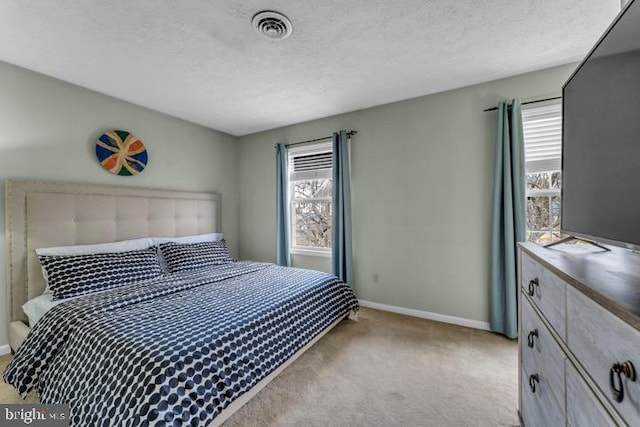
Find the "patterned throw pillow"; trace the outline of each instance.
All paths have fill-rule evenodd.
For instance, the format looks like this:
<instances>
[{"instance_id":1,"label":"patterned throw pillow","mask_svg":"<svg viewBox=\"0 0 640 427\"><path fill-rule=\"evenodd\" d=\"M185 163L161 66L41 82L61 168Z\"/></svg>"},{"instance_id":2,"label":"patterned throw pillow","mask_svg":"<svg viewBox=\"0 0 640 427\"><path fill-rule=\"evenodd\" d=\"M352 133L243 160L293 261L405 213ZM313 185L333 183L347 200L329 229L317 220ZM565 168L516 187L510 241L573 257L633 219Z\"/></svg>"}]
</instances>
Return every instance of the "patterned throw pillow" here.
<instances>
[{"instance_id":1,"label":"patterned throw pillow","mask_svg":"<svg viewBox=\"0 0 640 427\"><path fill-rule=\"evenodd\" d=\"M171 273L192 270L217 265L225 264L234 261L229 255L225 240L186 244L180 244L171 242L165 243L159 245Z\"/></svg>"},{"instance_id":2,"label":"patterned throw pillow","mask_svg":"<svg viewBox=\"0 0 640 427\"><path fill-rule=\"evenodd\" d=\"M150 247L146 249L115 253L92 254L71 256L50 256L40 255L39 259L46 274L48 283L53 294L53 300L78 296L122 286L157 277L163 274L157 258L157 251L155 247Z\"/></svg>"}]
</instances>

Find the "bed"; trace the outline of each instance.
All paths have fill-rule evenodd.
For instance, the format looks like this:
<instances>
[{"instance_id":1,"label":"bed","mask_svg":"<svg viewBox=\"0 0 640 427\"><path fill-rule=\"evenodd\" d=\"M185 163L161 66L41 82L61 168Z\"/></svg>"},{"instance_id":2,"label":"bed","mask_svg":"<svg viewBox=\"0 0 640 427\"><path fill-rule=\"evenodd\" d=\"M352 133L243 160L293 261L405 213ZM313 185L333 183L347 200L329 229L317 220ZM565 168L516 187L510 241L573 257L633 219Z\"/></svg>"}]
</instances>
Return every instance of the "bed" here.
<instances>
[{"instance_id":1,"label":"bed","mask_svg":"<svg viewBox=\"0 0 640 427\"><path fill-rule=\"evenodd\" d=\"M7 181L6 188L9 306L11 316L10 341L16 355L3 375L23 396L36 386L42 403L68 403L71 407L71 425L156 425L219 425L322 336L359 307L350 288L329 274L262 263L233 261L161 275L67 301L50 308L30 330L21 305L43 293L45 283L35 249L43 247L110 242L154 236L179 236L220 232L220 195L32 181Z\"/></svg>"}]
</instances>

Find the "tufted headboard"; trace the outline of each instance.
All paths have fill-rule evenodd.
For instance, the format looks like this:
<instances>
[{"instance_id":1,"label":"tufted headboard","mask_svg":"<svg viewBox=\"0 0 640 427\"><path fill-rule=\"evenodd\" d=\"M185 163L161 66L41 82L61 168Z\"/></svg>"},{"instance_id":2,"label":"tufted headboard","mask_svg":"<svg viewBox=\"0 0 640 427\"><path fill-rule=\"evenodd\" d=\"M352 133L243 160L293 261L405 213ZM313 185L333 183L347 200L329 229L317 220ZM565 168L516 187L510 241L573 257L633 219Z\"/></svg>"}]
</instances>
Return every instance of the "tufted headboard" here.
<instances>
[{"instance_id":1,"label":"tufted headboard","mask_svg":"<svg viewBox=\"0 0 640 427\"><path fill-rule=\"evenodd\" d=\"M144 237L163 236L181 236L221 231L221 198L219 194L170 191L123 187L35 181L7 180L5 187L5 206L9 310L11 321L27 320L21 307L27 300L42 294L45 286L35 248L45 247L110 242Z\"/></svg>"}]
</instances>

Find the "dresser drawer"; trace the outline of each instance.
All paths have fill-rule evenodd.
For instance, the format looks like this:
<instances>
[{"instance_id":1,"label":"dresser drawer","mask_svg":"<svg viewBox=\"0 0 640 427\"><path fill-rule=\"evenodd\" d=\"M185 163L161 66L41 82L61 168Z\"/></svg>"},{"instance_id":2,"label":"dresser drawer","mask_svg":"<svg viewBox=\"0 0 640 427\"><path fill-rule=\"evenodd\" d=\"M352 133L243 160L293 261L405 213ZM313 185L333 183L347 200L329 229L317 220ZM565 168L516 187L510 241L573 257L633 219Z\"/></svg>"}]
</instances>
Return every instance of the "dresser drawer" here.
<instances>
[{"instance_id":1,"label":"dresser drawer","mask_svg":"<svg viewBox=\"0 0 640 427\"><path fill-rule=\"evenodd\" d=\"M525 253L522 253L522 276L521 285L524 291L543 314L554 329L563 340L566 340L565 309L566 296L565 291L566 285L564 281L546 269L540 264L535 261Z\"/></svg>"},{"instance_id":2,"label":"dresser drawer","mask_svg":"<svg viewBox=\"0 0 640 427\"><path fill-rule=\"evenodd\" d=\"M527 299L523 297L522 302L521 337L520 341L522 362L527 369L538 372L541 378L546 380L560 407L564 412L564 403L565 377L564 373L565 365L565 358L564 354L547 328L542 322ZM533 345L531 348L529 344Z\"/></svg>"},{"instance_id":3,"label":"dresser drawer","mask_svg":"<svg viewBox=\"0 0 640 427\"><path fill-rule=\"evenodd\" d=\"M594 427L617 426L617 425L587 385L571 362L566 361L567 389L567 417L569 425L576 427Z\"/></svg>"},{"instance_id":4,"label":"dresser drawer","mask_svg":"<svg viewBox=\"0 0 640 427\"><path fill-rule=\"evenodd\" d=\"M549 384L544 379L540 377L538 373L527 368L523 365L521 369L522 380L521 383L521 403L520 414L523 420L524 427L552 427L565 425L565 417L564 413L558 405L549 388ZM529 377L538 374L539 381L534 381L535 387L535 391L531 388Z\"/></svg>"},{"instance_id":5,"label":"dresser drawer","mask_svg":"<svg viewBox=\"0 0 640 427\"><path fill-rule=\"evenodd\" d=\"M616 402L610 387L610 369L614 363L619 362L631 361L639 374L640 364L640 332L624 322L585 296L570 285L567 289L568 347L599 388L604 396L608 399L612 406L625 420L630 425L640 425L640 377L633 382L623 377L624 398L622 402Z\"/></svg>"}]
</instances>

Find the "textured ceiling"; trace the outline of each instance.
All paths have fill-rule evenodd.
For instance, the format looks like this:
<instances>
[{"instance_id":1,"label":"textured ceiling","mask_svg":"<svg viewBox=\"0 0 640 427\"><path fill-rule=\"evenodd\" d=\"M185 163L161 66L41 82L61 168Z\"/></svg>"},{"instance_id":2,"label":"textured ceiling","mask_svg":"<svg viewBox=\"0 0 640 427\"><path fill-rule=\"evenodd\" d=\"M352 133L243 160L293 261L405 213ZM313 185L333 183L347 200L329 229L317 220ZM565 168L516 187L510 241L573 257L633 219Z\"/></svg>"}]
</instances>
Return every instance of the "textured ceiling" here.
<instances>
[{"instance_id":1,"label":"textured ceiling","mask_svg":"<svg viewBox=\"0 0 640 427\"><path fill-rule=\"evenodd\" d=\"M620 0L269 0L182 0L1 0L0 5L0 59L32 70L235 135L240 135L491 80L579 60L588 52L620 9ZM255 35L250 22L253 14L264 9L275 9L287 15L294 25L293 35L278 43Z\"/></svg>"}]
</instances>

